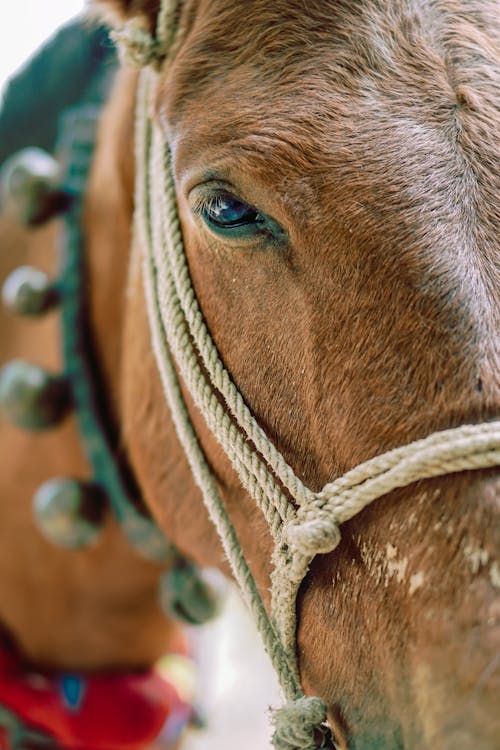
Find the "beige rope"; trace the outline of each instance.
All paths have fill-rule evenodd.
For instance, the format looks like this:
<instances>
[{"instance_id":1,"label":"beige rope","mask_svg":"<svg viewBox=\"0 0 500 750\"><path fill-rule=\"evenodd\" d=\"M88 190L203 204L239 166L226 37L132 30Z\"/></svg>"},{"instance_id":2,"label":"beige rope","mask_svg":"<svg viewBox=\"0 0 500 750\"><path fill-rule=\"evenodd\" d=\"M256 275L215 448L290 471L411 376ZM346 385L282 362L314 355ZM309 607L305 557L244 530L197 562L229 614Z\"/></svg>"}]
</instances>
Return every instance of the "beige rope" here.
<instances>
[{"instance_id":1,"label":"beige rope","mask_svg":"<svg viewBox=\"0 0 500 750\"><path fill-rule=\"evenodd\" d=\"M395 489L407 486L420 480L461 471L492 467L500 465L500 421L475 425L468 425L435 433L424 439L419 440L376 457L358 466L331 484L327 484L315 498L300 508L295 519L287 529L286 537L291 547L306 556L330 552L335 548L340 540L338 526L356 515L374 500L387 494Z\"/></svg>"},{"instance_id":2,"label":"beige rope","mask_svg":"<svg viewBox=\"0 0 500 750\"><path fill-rule=\"evenodd\" d=\"M302 697L285 706L282 710L274 712L273 721L275 728L273 743L276 750L314 750L322 745L322 740L329 737L324 735L321 728L326 720L326 706L320 699L313 697Z\"/></svg>"},{"instance_id":3,"label":"beige rope","mask_svg":"<svg viewBox=\"0 0 500 750\"><path fill-rule=\"evenodd\" d=\"M117 46L120 60L122 64L141 69L147 66L152 65L158 68L165 58L166 53L166 49L161 42L153 38L149 32L136 19L128 22L120 29L111 32L110 36Z\"/></svg>"},{"instance_id":4,"label":"beige rope","mask_svg":"<svg viewBox=\"0 0 500 750\"><path fill-rule=\"evenodd\" d=\"M120 60L123 64L140 69L151 66L158 70L164 63L167 57L172 57L175 52L175 44L180 41L175 39L179 36L178 28L181 0L162 0L158 14L156 34L154 38L145 27L146 19L136 18L130 20L121 28L111 32L110 37L115 43L118 49Z\"/></svg>"},{"instance_id":5,"label":"beige rope","mask_svg":"<svg viewBox=\"0 0 500 750\"><path fill-rule=\"evenodd\" d=\"M169 153L156 128L156 151L161 157L155 166L157 170L157 184L163 187L157 200L161 203L157 215L160 222L157 233L158 242L155 246L155 260L160 298L160 314L166 330L175 328L170 337L173 352L196 404L206 416L208 425L214 433L235 467L242 482L263 512L275 537L281 528L281 521L291 517L293 509L272 474L250 443L251 439L246 432L242 434L221 404L214 391L213 385L206 377L199 363L197 354L192 341L193 332L182 304L183 289L176 283L175 264L183 247L182 236L177 214L172 211L172 206L176 207L175 190L170 176ZM189 280L188 275L183 275L184 288Z\"/></svg>"},{"instance_id":6,"label":"beige rope","mask_svg":"<svg viewBox=\"0 0 500 750\"><path fill-rule=\"evenodd\" d=\"M178 436L186 454L196 482L200 488L211 520L220 536L225 554L231 565L234 576L253 615L273 664L278 666L279 679L285 693L291 701L301 694L296 677L285 656L280 641L270 621L253 578L245 561L234 529L226 512L215 481L205 458L189 416L159 313L159 300L157 294L157 282L153 256L143 253L143 275L154 351L164 391ZM136 239L143 249L152 245L153 239L149 208L152 188L149 178L155 167L150 161L155 158L151 148L151 123L145 114L149 100L150 86L148 71L144 71L140 81L137 100L136 140L136 154L137 164L135 206L136 212L134 227Z\"/></svg>"},{"instance_id":7,"label":"beige rope","mask_svg":"<svg viewBox=\"0 0 500 750\"><path fill-rule=\"evenodd\" d=\"M289 704L275 714L274 744L277 750L308 749L332 746L325 727L326 707L320 698L305 698L300 690L296 657L296 600L298 589L315 555L332 551L340 541L340 525L378 498L397 488L407 486L419 480L459 471L500 465L500 421L442 431L365 462L316 493L305 487L255 420L225 368L204 321L192 285L185 254L171 169L169 148L159 128L151 122L149 112L157 76L151 68L142 72L137 101L135 234L143 252L143 274L153 348L165 395L180 439L211 519L216 527L236 579L251 610ZM272 587L272 621L265 609L193 427L179 382L174 361L192 398L229 458L243 485L265 516L274 540ZM153 57L147 40L142 39L143 58L157 67L158 60L171 60L178 12L176 2L163 1L160 13ZM130 34L116 38L130 42Z\"/></svg>"}]
</instances>

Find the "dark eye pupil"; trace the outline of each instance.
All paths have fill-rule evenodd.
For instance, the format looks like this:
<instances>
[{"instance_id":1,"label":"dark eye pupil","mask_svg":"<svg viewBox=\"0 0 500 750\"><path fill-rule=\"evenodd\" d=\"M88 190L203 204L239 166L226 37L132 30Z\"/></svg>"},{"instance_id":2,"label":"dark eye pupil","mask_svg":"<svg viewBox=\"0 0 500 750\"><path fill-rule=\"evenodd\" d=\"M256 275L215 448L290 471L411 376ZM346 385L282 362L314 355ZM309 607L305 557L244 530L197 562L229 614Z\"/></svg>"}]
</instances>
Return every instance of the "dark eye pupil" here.
<instances>
[{"instance_id":1,"label":"dark eye pupil","mask_svg":"<svg viewBox=\"0 0 500 750\"><path fill-rule=\"evenodd\" d=\"M232 227L252 223L256 221L258 215L255 209L235 197L228 194L229 195L218 196L216 200L206 209L207 218L214 223L223 227Z\"/></svg>"}]
</instances>

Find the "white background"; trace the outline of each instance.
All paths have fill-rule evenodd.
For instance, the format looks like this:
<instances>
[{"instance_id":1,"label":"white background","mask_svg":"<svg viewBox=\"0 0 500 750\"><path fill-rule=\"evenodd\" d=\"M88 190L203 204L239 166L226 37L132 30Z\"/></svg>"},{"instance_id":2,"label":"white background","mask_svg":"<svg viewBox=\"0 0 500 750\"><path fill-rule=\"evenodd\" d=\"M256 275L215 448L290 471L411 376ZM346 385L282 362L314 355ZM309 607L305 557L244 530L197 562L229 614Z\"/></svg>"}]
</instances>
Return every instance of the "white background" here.
<instances>
[{"instance_id":1,"label":"white background","mask_svg":"<svg viewBox=\"0 0 500 750\"><path fill-rule=\"evenodd\" d=\"M40 45L50 35L62 24L81 10L84 6L84 0L0 0L0 91L3 90L6 80Z\"/></svg>"}]
</instances>

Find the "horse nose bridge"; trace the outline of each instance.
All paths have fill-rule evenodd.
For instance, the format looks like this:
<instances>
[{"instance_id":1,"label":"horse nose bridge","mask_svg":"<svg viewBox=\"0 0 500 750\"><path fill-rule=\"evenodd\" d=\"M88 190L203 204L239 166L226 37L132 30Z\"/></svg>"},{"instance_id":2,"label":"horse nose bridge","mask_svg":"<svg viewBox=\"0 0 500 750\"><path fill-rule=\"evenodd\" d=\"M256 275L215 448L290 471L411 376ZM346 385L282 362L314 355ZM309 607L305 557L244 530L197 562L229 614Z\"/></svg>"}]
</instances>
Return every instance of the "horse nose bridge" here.
<instances>
[{"instance_id":1,"label":"horse nose bridge","mask_svg":"<svg viewBox=\"0 0 500 750\"><path fill-rule=\"evenodd\" d=\"M449 520L445 523L446 533L440 537L441 528L433 540L437 547L431 557L434 562L434 594L427 593L428 599L421 602L422 607L414 611L418 626L413 658L412 680L415 699L428 747L445 750L457 747L486 750L494 746L500 735L500 718L492 724L491 717L499 713L493 709L500 690L500 560L498 556L500 537L500 472L491 470L451 479L450 490L439 495L438 502L447 504Z\"/></svg>"},{"instance_id":2,"label":"horse nose bridge","mask_svg":"<svg viewBox=\"0 0 500 750\"><path fill-rule=\"evenodd\" d=\"M493 609L484 622L478 622L476 617L471 617L453 632L453 625L449 625L450 635L440 648L426 650L424 646L417 652L412 681L417 720L415 733L418 738L415 747L436 750L454 750L458 747L468 750L491 750L496 744L500 735L500 718L496 707L500 688L500 626L498 615L500 604L497 599L495 616Z\"/></svg>"},{"instance_id":3,"label":"horse nose bridge","mask_svg":"<svg viewBox=\"0 0 500 750\"><path fill-rule=\"evenodd\" d=\"M475 390L482 395L485 403L490 405L495 415L500 414L500 356L498 336L498 332L488 337L483 346L483 352L477 364L477 379L475 383Z\"/></svg>"}]
</instances>

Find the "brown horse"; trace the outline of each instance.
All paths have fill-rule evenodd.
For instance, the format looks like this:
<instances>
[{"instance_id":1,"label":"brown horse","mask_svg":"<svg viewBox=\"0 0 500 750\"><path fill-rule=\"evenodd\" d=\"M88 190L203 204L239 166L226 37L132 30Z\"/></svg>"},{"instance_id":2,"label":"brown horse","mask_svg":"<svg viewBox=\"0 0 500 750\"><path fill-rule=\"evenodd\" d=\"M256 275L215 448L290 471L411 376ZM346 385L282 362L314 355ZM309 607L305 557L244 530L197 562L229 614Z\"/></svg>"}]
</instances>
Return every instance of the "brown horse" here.
<instances>
[{"instance_id":1,"label":"brown horse","mask_svg":"<svg viewBox=\"0 0 500 750\"><path fill-rule=\"evenodd\" d=\"M171 144L177 195L191 275L206 320L225 363L261 425L308 487L316 488L373 455L436 430L497 416L500 394L498 372L499 276L497 235L498 51L495 47L496 5L492 0L360 0L356 2L248 2L189 0L182 5L183 44L157 92L157 117ZM494 750L500 732L494 700L498 690L498 480L491 471L453 475L391 493L344 526L343 541L335 553L317 557L300 592L298 637L301 680L306 691L324 698L340 744L353 748ZM122 73L103 119L86 206L93 331L134 475L154 516L170 538L199 563L226 566L172 426L152 354L139 264L127 252L133 201L133 116L136 75ZM72 423L48 436L33 438L6 430L3 452L15 456L2 476L5 525L1 552L2 616L32 659L67 667L150 662L165 646L165 630L153 599L155 568L137 563L112 527L99 547L72 560L39 541L29 519L29 495L47 473L79 466ZM268 602L272 544L268 530L194 406L192 418L263 597ZM22 344L27 356L48 356L50 331L8 321L8 355ZM156 0L103 2L116 23L140 14L153 30L158 7ZM84 616L72 602L89 601ZM50 237L42 232L37 242L45 247ZM125 615L119 602L135 604Z\"/></svg>"}]
</instances>

